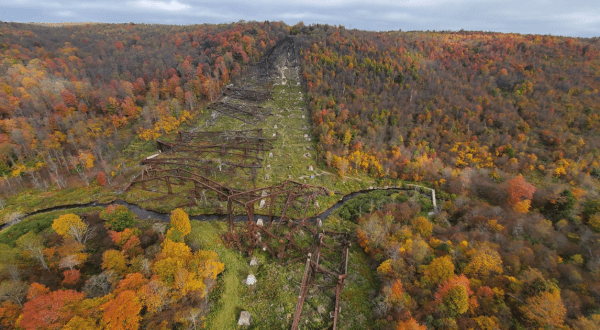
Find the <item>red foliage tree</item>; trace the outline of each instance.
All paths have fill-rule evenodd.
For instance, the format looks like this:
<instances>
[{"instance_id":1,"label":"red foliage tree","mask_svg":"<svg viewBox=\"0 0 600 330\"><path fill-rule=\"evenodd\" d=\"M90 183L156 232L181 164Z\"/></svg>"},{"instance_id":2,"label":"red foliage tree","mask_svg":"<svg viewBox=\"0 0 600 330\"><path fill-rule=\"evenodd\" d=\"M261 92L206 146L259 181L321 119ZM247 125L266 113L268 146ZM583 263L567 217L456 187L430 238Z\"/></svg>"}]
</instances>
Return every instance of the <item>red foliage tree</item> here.
<instances>
[{"instance_id":1,"label":"red foliage tree","mask_svg":"<svg viewBox=\"0 0 600 330\"><path fill-rule=\"evenodd\" d=\"M42 330L61 329L74 315L75 306L83 300L83 294L72 290L60 290L44 294L40 294L23 305L23 317L20 322L20 326L28 330Z\"/></svg>"},{"instance_id":2,"label":"red foliage tree","mask_svg":"<svg viewBox=\"0 0 600 330\"><path fill-rule=\"evenodd\" d=\"M70 285L75 284L79 281L81 275L79 270L77 269L74 269L70 270L66 270L63 272L64 280L63 278L62 284Z\"/></svg>"},{"instance_id":3,"label":"red foliage tree","mask_svg":"<svg viewBox=\"0 0 600 330\"><path fill-rule=\"evenodd\" d=\"M524 179L522 175L519 175L508 182L507 190L508 194L508 204L512 206L520 202L523 198L527 199L531 199L535 191L535 187Z\"/></svg>"},{"instance_id":4,"label":"red foliage tree","mask_svg":"<svg viewBox=\"0 0 600 330\"><path fill-rule=\"evenodd\" d=\"M99 185L104 186L108 183L107 180L106 175L103 171L99 171L97 177L97 181Z\"/></svg>"}]
</instances>

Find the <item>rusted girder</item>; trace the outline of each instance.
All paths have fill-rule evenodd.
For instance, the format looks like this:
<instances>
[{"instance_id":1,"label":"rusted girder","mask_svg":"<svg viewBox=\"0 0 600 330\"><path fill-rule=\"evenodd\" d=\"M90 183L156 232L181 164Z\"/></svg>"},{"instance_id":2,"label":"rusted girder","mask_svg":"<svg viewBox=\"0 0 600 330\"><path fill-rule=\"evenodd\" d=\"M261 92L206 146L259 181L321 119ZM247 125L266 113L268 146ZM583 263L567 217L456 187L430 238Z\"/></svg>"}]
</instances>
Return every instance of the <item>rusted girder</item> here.
<instances>
[{"instance_id":1,"label":"rusted girder","mask_svg":"<svg viewBox=\"0 0 600 330\"><path fill-rule=\"evenodd\" d=\"M226 87L224 91L223 90L223 95L231 98L243 100L248 100L252 101L261 102L267 100L271 98L272 92L259 90L242 88Z\"/></svg>"}]
</instances>

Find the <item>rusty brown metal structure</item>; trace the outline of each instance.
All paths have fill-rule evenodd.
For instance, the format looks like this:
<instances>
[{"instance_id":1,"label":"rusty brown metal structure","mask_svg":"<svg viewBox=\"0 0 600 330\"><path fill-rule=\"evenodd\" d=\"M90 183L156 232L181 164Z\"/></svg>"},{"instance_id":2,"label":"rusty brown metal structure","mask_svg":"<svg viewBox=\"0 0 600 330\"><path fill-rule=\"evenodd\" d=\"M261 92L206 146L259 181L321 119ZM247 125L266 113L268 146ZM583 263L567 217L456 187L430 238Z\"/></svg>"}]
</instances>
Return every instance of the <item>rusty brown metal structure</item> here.
<instances>
[{"instance_id":1,"label":"rusty brown metal structure","mask_svg":"<svg viewBox=\"0 0 600 330\"><path fill-rule=\"evenodd\" d=\"M318 211L315 201L318 196L330 194L327 189L297 182L288 179L283 184L251 190L231 195L228 200L228 231L225 235L225 240L232 245L237 245L238 249L250 255L258 248L267 252L273 257L282 262L286 261L291 262L305 255L310 247L300 245L296 240L296 235L303 235L307 233L314 234L306 215ZM235 226L233 219L236 206L241 206L245 209L247 217L246 224ZM258 209L263 211L265 219L259 218L255 220L256 204L258 204Z\"/></svg>"},{"instance_id":2,"label":"rusty brown metal structure","mask_svg":"<svg viewBox=\"0 0 600 330\"><path fill-rule=\"evenodd\" d=\"M337 329L338 323L340 298L348 273L349 249L351 245L350 235L347 233L336 232L323 230L320 231L316 230L313 242L312 250L306 259L304 274L302 279L291 330L297 330L299 326L302 313L307 295L311 286L315 285L320 276L336 283L332 296L336 297L333 306L333 330ZM329 243L324 242L329 238ZM327 286L320 285L322 288Z\"/></svg>"},{"instance_id":3,"label":"rusty brown metal structure","mask_svg":"<svg viewBox=\"0 0 600 330\"><path fill-rule=\"evenodd\" d=\"M256 124L265 119L266 117L271 115L271 110L268 108L253 104L245 103L238 103L221 100L212 103L207 107L209 109L242 121L247 124Z\"/></svg>"},{"instance_id":4,"label":"rusty brown metal structure","mask_svg":"<svg viewBox=\"0 0 600 330\"><path fill-rule=\"evenodd\" d=\"M231 86L227 86L223 91L223 96L226 96L232 99L244 100L258 102L262 102L267 100L271 98L272 94L270 91L258 90L251 88L238 88Z\"/></svg>"},{"instance_id":5,"label":"rusty brown metal structure","mask_svg":"<svg viewBox=\"0 0 600 330\"><path fill-rule=\"evenodd\" d=\"M180 131L176 141L170 142L158 140L157 144L161 153L147 158L141 162L144 168L140 174L132 180L125 190L131 187L140 187L145 191L173 194L172 184L176 182L185 185L185 181L194 182L194 189L198 188L198 182L216 181L209 186L222 190L225 185L243 191L242 182L255 182L257 170L261 168L266 152L273 149L273 138L265 138L261 129L237 131L188 132ZM215 185L219 175L222 187ZM193 195L193 191L188 192Z\"/></svg>"}]
</instances>

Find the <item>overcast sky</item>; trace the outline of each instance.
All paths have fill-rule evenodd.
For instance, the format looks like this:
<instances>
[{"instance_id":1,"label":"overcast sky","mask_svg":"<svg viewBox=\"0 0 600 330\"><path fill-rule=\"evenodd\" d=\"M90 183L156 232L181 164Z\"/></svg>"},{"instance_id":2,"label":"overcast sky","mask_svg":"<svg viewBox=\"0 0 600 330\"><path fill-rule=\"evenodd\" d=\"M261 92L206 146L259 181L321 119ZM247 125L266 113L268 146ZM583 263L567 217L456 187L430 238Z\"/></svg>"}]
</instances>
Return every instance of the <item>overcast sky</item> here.
<instances>
[{"instance_id":1,"label":"overcast sky","mask_svg":"<svg viewBox=\"0 0 600 330\"><path fill-rule=\"evenodd\" d=\"M227 23L241 20L252 21L283 21L291 25L303 20L306 25L313 23L325 23L359 29L383 31L392 30L468 30L589 37L600 36L600 2L596 0L418 0L276 0L228 0L214 1L192 0L0 0L0 21L11 22L80 22L189 24L206 23Z\"/></svg>"}]
</instances>

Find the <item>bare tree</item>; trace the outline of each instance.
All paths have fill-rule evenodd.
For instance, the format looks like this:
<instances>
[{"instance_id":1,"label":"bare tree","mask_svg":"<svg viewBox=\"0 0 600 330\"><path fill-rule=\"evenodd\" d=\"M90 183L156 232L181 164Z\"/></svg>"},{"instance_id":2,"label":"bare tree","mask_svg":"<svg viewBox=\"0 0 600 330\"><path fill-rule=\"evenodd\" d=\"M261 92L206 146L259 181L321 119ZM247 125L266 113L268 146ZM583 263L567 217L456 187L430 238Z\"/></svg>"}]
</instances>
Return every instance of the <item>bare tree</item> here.
<instances>
[{"instance_id":1,"label":"bare tree","mask_svg":"<svg viewBox=\"0 0 600 330\"><path fill-rule=\"evenodd\" d=\"M88 225L84 222L83 223L82 221L83 225L74 225L69 228L69 232L68 235L69 236L76 240L77 242L85 245L87 241L95 235L95 232L94 228Z\"/></svg>"},{"instance_id":2,"label":"bare tree","mask_svg":"<svg viewBox=\"0 0 600 330\"><path fill-rule=\"evenodd\" d=\"M20 250L29 254L31 258L38 260L43 268L47 270L49 269L45 261L45 257L43 252L44 248L43 242L41 237L37 235L32 232L28 232L28 233L22 236L16 241L16 245Z\"/></svg>"},{"instance_id":3,"label":"bare tree","mask_svg":"<svg viewBox=\"0 0 600 330\"><path fill-rule=\"evenodd\" d=\"M5 301L9 301L13 302L23 308L23 305L26 299L27 291L29 287L27 283L19 281L13 280L5 281L0 284L0 300Z\"/></svg>"},{"instance_id":4,"label":"bare tree","mask_svg":"<svg viewBox=\"0 0 600 330\"><path fill-rule=\"evenodd\" d=\"M105 271L97 275L90 277L86 282L83 288L83 292L84 290L87 298L94 298L104 296L110 293L113 289L116 280L116 276L114 272L110 271Z\"/></svg>"},{"instance_id":5,"label":"bare tree","mask_svg":"<svg viewBox=\"0 0 600 330\"><path fill-rule=\"evenodd\" d=\"M4 274L8 273L14 281L19 281L19 263L18 252L14 249L5 244L0 244L0 274Z\"/></svg>"}]
</instances>

